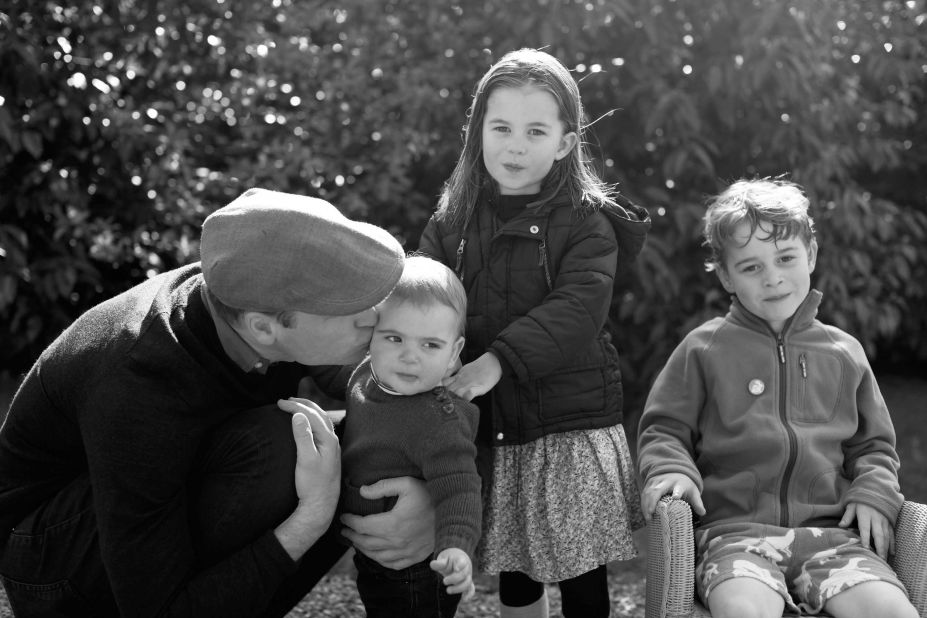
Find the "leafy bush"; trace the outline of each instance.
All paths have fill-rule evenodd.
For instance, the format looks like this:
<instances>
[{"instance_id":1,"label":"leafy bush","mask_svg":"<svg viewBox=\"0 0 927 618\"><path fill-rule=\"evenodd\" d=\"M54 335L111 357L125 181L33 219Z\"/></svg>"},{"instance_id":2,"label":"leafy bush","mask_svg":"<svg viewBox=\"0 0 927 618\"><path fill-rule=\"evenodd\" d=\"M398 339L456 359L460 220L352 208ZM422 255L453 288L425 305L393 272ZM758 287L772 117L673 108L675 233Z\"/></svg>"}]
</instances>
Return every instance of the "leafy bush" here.
<instances>
[{"instance_id":1,"label":"leafy bush","mask_svg":"<svg viewBox=\"0 0 927 618\"><path fill-rule=\"evenodd\" d=\"M0 305L0 369L22 372L51 338L87 307L154 273L197 259L198 228L206 215L252 185L322 196L351 216L383 224L412 250L461 146L460 131L476 79L504 52L521 46L544 47L575 70L592 123L587 137L603 176L652 212L654 228L615 317L632 398L639 397L684 332L727 307L727 298L701 265L700 220L704 198L740 176L790 174L811 196L822 247L815 282L826 294L821 316L858 336L874 357L921 364L927 357L927 323L923 310L927 263L927 208L922 171L927 163L924 135L924 8L921 2L706 0L694 4L668 0L486 0L482 2L251 1L56 2L15 0L0 20Z\"/></svg>"}]
</instances>

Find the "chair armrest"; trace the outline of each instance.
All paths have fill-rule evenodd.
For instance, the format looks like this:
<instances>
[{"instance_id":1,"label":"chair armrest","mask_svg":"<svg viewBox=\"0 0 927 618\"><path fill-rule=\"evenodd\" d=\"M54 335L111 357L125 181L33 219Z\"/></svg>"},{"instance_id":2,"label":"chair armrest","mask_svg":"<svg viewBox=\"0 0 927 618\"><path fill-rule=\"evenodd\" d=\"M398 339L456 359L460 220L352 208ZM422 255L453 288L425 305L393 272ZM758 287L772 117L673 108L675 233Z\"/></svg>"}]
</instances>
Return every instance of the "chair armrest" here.
<instances>
[{"instance_id":1,"label":"chair armrest","mask_svg":"<svg viewBox=\"0 0 927 618\"><path fill-rule=\"evenodd\" d=\"M645 618L664 618L687 617L692 615L694 598L694 555L695 551L691 509L688 503L682 500L666 496L659 501L648 527L647 538L646 593Z\"/></svg>"},{"instance_id":2,"label":"chair armrest","mask_svg":"<svg viewBox=\"0 0 927 618\"><path fill-rule=\"evenodd\" d=\"M906 501L903 505L895 526L895 553L892 559L892 565L908 592L909 598L921 617L927 617L927 505Z\"/></svg>"}]
</instances>

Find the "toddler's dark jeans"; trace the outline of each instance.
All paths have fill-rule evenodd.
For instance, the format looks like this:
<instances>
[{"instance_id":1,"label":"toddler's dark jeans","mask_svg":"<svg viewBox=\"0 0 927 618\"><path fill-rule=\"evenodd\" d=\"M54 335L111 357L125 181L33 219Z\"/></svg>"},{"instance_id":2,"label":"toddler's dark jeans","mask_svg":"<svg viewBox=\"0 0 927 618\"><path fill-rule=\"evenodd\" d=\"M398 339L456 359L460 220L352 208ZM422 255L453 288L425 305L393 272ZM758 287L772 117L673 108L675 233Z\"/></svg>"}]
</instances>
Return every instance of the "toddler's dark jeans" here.
<instances>
[{"instance_id":1,"label":"toddler's dark jeans","mask_svg":"<svg viewBox=\"0 0 927 618\"><path fill-rule=\"evenodd\" d=\"M355 552L354 562L358 570L357 587L369 618L453 618L462 595L448 595L441 575L430 568L430 558L404 569L395 570L383 566L359 552Z\"/></svg>"},{"instance_id":2,"label":"toddler's dark jeans","mask_svg":"<svg viewBox=\"0 0 927 618\"><path fill-rule=\"evenodd\" d=\"M273 406L238 413L216 428L202 444L193 475L188 481L191 529L197 561L201 569L225 558L280 524L297 506L294 484L295 451L290 416ZM118 611L101 558L90 481L85 472L16 526L6 543L0 546L0 576L15 616L25 617L94 616L118 616ZM338 540L336 525L306 553L297 572L281 585L262 616L285 616L341 557L346 549Z\"/></svg>"}]
</instances>

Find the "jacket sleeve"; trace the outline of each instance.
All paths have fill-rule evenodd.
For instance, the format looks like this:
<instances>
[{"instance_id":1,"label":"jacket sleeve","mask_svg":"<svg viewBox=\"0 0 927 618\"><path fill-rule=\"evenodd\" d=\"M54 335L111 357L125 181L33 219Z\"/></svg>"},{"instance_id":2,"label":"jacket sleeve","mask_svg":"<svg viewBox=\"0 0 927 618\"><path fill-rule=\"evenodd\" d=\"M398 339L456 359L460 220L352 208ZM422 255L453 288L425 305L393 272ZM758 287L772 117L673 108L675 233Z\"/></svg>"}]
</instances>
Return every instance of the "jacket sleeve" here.
<instances>
[{"instance_id":1,"label":"jacket sleeve","mask_svg":"<svg viewBox=\"0 0 927 618\"><path fill-rule=\"evenodd\" d=\"M574 224L570 229L565 251L551 283L551 289L541 303L503 329L491 346L492 351L503 359L521 381L538 379L568 367L577 360L576 355L587 348L599 334L605 324L610 306L617 264L618 248L614 231L602 213L593 213Z\"/></svg>"},{"instance_id":2,"label":"jacket sleeve","mask_svg":"<svg viewBox=\"0 0 927 618\"><path fill-rule=\"evenodd\" d=\"M691 478L701 492L703 487L702 479L694 460L695 446L699 438L699 418L706 401L706 391L696 347L691 334L676 348L657 377L648 395L638 429L638 467L643 488L655 476L670 473L681 473Z\"/></svg>"},{"instance_id":3,"label":"jacket sleeve","mask_svg":"<svg viewBox=\"0 0 927 618\"><path fill-rule=\"evenodd\" d=\"M844 471L853 480L845 498L846 503L856 502L872 506L894 523L901 508L903 500L898 481L899 458L895 449L896 437L889 413L865 354L859 343L854 340L852 346L846 346L851 352L854 361L862 372L856 391L856 401L858 417L858 429L855 435L844 443Z\"/></svg>"}]
</instances>

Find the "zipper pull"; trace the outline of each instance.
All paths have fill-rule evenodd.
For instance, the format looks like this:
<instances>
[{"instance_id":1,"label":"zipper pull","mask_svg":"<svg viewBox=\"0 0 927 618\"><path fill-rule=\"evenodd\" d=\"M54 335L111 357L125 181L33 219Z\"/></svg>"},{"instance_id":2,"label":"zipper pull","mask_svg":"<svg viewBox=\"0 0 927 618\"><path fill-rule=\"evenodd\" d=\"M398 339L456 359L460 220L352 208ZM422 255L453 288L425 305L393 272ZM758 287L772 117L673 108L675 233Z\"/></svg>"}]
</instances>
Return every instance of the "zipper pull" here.
<instances>
[{"instance_id":1,"label":"zipper pull","mask_svg":"<svg viewBox=\"0 0 927 618\"><path fill-rule=\"evenodd\" d=\"M464 274L463 271L463 263L464 251L466 243L466 238L462 237L456 251L456 258L455 271L461 281L463 281Z\"/></svg>"},{"instance_id":2,"label":"zipper pull","mask_svg":"<svg viewBox=\"0 0 927 618\"><path fill-rule=\"evenodd\" d=\"M799 358L799 362L801 370L802 377L806 379L807 377L807 373L806 358L804 353L802 353Z\"/></svg>"},{"instance_id":3,"label":"zipper pull","mask_svg":"<svg viewBox=\"0 0 927 618\"><path fill-rule=\"evenodd\" d=\"M779 358L780 364L786 364L786 358L785 354L784 345L780 336L777 341L777 347Z\"/></svg>"},{"instance_id":4,"label":"zipper pull","mask_svg":"<svg viewBox=\"0 0 927 618\"><path fill-rule=\"evenodd\" d=\"M539 261L538 266L543 267L546 282L549 290L552 290L552 283L547 260L546 239L541 241L539 248Z\"/></svg>"}]
</instances>

